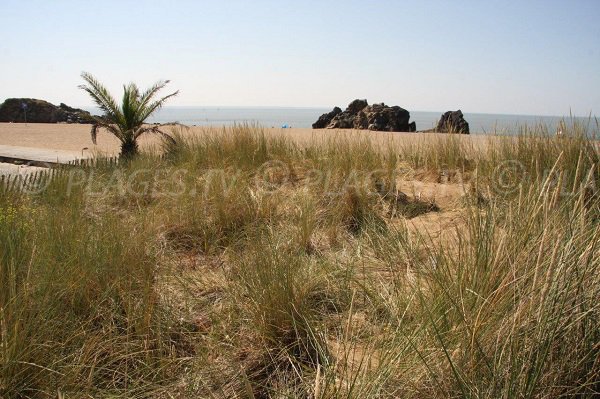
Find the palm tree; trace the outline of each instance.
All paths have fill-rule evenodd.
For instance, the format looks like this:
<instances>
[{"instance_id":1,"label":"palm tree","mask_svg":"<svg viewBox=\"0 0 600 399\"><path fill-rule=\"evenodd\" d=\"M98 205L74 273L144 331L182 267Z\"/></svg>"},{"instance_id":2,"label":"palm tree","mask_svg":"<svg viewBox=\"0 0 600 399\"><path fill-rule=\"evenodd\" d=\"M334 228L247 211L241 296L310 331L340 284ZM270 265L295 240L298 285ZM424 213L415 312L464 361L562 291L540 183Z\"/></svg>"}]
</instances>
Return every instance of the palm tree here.
<instances>
[{"instance_id":1,"label":"palm tree","mask_svg":"<svg viewBox=\"0 0 600 399\"><path fill-rule=\"evenodd\" d=\"M138 152L138 139L142 134L149 133L158 134L169 141L173 141L172 137L160 130L160 127L174 124L175 123L149 125L145 124L146 119L165 104L164 103L170 98L177 95L177 91L157 100L153 100L156 94L167 85L169 81L160 81L141 94L136 84L125 85L122 102L119 107L116 101L105 87L89 73L83 72L81 76L87 83L87 85L80 85L79 88L86 91L103 112L102 117L94 116L91 131L92 142L96 144L97 133L101 129L107 130L119 139L121 143L121 157L127 159L134 157Z\"/></svg>"}]
</instances>

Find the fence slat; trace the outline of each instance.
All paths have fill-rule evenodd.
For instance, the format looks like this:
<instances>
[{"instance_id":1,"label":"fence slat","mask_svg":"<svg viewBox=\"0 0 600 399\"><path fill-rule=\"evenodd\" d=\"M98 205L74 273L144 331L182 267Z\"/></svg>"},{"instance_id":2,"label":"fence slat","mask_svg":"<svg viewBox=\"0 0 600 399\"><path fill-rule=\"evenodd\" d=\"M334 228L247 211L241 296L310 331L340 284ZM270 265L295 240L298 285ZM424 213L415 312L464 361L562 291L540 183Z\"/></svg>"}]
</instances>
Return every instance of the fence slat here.
<instances>
[{"instance_id":1,"label":"fence slat","mask_svg":"<svg viewBox=\"0 0 600 399\"><path fill-rule=\"evenodd\" d=\"M43 187L48 185L49 180L60 178L67 175L74 167L78 167L87 169L103 167L108 168L117 167L119 163L119 156L106 157L83 159L69 161L68 164L59 165L48 169L40 170L27 174L14 174L0 175L0 192L5 194L7 193L21 191L28 188L35 191L35 187Z\"/></svg>"}]
</instances>

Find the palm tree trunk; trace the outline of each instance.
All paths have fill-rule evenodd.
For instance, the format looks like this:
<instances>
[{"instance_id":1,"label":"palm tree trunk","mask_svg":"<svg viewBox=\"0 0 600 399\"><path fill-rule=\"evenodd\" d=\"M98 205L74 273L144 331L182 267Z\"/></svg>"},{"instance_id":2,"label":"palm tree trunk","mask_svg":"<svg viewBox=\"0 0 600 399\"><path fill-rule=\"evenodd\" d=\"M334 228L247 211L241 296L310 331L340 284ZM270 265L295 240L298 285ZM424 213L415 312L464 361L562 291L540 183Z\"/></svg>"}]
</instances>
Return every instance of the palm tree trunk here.
<instances>
[{"instance_id":1,"label":"palm tree trunk","mask_svg":"<svg viewBox=\"0 0 600 399\"><path fill-rule=\"evenodd\" d=\"M134 139L126 139L121 142L121 150L120 157L123 159L131 159L136 156L139 152L138 144L136 140Z\"/></svg>"}]
</instances>

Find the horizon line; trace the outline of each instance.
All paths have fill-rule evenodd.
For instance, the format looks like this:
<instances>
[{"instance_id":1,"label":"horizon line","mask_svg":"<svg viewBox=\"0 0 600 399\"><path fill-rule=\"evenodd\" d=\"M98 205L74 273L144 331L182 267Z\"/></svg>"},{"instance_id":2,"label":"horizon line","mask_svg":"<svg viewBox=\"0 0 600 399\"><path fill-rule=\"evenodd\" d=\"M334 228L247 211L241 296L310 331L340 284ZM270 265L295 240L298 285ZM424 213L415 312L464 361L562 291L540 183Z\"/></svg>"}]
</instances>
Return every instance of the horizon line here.
<instances>
[{"instance_id":1,"label":"horizon line","mask_svg":"<svg viewBox=\"0 0 600 399\"><path fill-rule=\"evenodd\" d=\"M255 108L266 109L298 109L331 110L335 107L319 106L291 106L269 105L186 105L166 105L161 108L226 108L233 109L237 108L244 109L242 108L251 109ZM516 116L550 117L559 118L571 118L569 117L595 119L600 118L600 115L596 115L591 112L588 115L574 114L557 115L553 114L526 114L499 112L474 112L466 111L461 108L456 109L450 109L446 111L418 110L406 110L412 112L443 113L449 111L461 110L464 114L481 115L493 115ZM75 108L98 108L96 105L76 105Z\"/></svg>"}]
</instances>

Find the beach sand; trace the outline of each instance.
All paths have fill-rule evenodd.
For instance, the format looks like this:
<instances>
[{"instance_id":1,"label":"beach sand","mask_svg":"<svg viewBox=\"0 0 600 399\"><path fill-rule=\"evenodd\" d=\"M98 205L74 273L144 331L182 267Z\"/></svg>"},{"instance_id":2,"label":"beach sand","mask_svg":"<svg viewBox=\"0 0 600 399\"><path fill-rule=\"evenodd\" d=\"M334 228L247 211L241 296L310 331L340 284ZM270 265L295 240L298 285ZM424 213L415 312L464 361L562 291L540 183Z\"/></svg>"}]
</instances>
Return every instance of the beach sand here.
<instances>
[{"instance_id":1,"label":"beach sand","mask_svg":"<svg viewBox=\"0 0 600 399\"><path fill-rule=\"evenodd\" d=\"M120 148L118 140L110 134L104 131L100 131L97 138L97 146L92 143L90 135L90 125L76 124L46 124L0 123L0 145L6 145L74 151L81 151L83 156L88 153L118 154ZM425 144L446 135L431 133L409 133L339 130L300 128L264 128L266 134L276 136L286 136L301 144L323 140L337 136L345 136L358 139L368 137L381 144L393 143L398 144ZM185 134L196 135L210 134L221 131L223 127L191 127L183 130ZM158 136L148 134L140 138L141 149L146 149L159 146L161 141ZM460 135L460 139L478 145L486 143L490 137L475 135ZM166 127L165 131L170 132L171 127Z\"/></svg>"}]
</instances>

